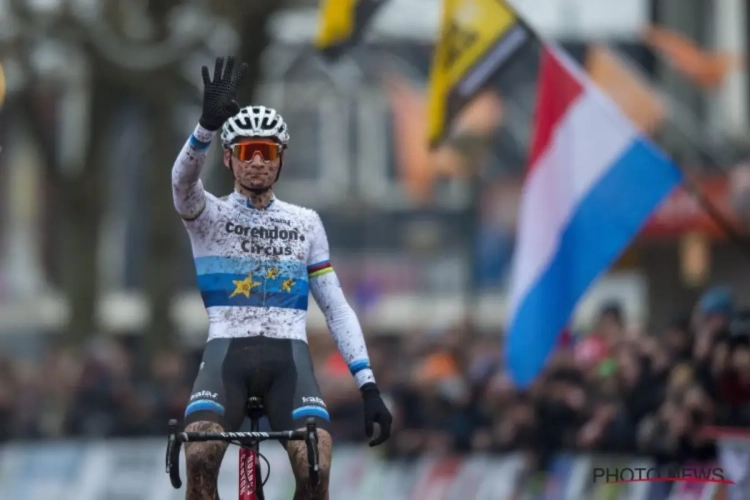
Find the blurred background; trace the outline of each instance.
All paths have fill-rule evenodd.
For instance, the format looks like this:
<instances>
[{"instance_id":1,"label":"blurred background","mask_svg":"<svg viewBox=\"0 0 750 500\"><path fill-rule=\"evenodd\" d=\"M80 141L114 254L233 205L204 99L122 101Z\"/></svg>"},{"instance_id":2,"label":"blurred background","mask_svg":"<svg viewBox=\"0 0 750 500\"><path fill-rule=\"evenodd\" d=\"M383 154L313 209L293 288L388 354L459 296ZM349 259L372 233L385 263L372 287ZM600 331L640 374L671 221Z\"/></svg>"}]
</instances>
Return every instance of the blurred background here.
<instances>
[{"instance_id":1,"label":"blurred background","mask_svg":"<svg viewBox=\"0 0 750 500\"><path fill-rule=\"evenodd\" d=\"M321 57L312 44L320 22L316 0L108 0L6 0L0 3L0 57L7 85L0 128L0 499L179 499L162 470L167 419L181 416L200 360L208 322L195 283L188 239L171 204L170 166L200 115L200 67L219 55L234 54L251 65L239 104L262 103L280 110L293 136L277 191L280 198L316 209L326 225L337 274L364 327L374 371L396 418L396 431L384 449L370 450L364 443L360 396L314 305L309 317L309 342L333 424L336 446L331 490L333 498L634 498L724 498L733 493L721 485L593 485L590 467L683 464L750 466L750 425L750 247L742 237L731 239L693 196L679 189L660 208L631 247L585 297L545 374L524 394L513 390L502 363L506 287L515 236L516 211L525 167L535 87L521 84L483 97L465 118L482 129L481 148L455 146L440 156L426 149L426 83L441 12L437 0L390 0L378 11L363 42L332 62ZM748 7L742 0L631 0L613 3L578 0L511 1L542 35L560 42L629 116L679 163L733 232L744 235L750 223L750 92L746 70ZM263 448L273 467L267 498L291 498L290 471L280 446ZM214 193L229 192L232 184L213 147L203 180ZM236 452L229 450L220 480L222 496L236 497ZM704 429L718 426L735 428L731 451ZM720 461L730 451L737 461Z\"/></svg>"}]
</instances>

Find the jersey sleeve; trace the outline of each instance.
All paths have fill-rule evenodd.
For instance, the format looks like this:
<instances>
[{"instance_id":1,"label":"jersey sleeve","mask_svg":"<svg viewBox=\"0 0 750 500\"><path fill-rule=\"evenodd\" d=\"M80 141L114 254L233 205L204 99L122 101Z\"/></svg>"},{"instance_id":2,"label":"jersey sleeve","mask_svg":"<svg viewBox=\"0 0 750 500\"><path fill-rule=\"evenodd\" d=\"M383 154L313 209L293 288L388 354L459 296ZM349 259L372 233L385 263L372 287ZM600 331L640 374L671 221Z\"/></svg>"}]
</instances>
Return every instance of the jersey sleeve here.
<instances>
[{"instance_id":1,"label":"jersey sleeve","mask_svg":"<svg viewBox=\"0 0 750 500\"><path fill-rule=\"evenodd\" d=\"M176 210L184 220L189 221L197 219L205 210L207 199L206 194L200 177L201 171L206 159L207 153L215 132L209 131L198 125L182 149L173 166L172 173L172 186L174 205Z\"/></svg>"},{"instance_id":2,"label":"jersey sleeve","mask_svg":"<svg viewBox=\"0 0 750 500\"><path fill-rule=\"evenodd\" d=\"M369 382L375 382L361 326L354 311L348 303L330 261L328 240L322 222L316 213L312 234L311 248L308 260L308 279L312 295L325 316L328 327L337 345L339 351L346 362L359 387Z\"/></svg>"}]
</instances>

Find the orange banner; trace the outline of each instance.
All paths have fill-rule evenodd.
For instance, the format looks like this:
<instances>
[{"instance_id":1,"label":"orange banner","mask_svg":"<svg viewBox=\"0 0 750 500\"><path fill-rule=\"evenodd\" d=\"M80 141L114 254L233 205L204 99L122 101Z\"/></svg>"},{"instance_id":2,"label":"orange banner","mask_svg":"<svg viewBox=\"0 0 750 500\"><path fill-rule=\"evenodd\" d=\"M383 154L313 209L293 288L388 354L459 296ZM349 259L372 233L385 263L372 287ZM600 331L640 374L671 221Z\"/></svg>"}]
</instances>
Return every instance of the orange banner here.
<instances>
[{"instance_id":1,"label":"orange banner","mask_svg":"<svg viewBox=\"0 0 750 500\"><path fill-rule=\"evenodd\" d=\"M3 105L5 97L6 89L5 76L4 74L2 65L0 63L0 107Z\"/></svg>"},{"instance_id":2,"label":"orange banner","mask_svg":"<svg viewBox=\"0 0 750 500\"><path fill-rule=\"evenodd\" d=\"M620 108L627 117L646 134L652 134L664 122L666 115L665 106L653 85L635 69L631 67L615 53L605 46L600 44L595 44L588 49L586 61L586 68L592 79Z\"/></svg>"},{"instance_id":3,"label":"orange banner","mask_svg":"<svg viewBox=\"0 0 750 500\"><path fill-rule=\"evenodd\" d=\"M384 77L384 87L390 102L393 114L394 136L397 167L401 181L414 201L425 203L430 200L436 182L442 177L469 175L471 171L469 160L447 144L442 145L434 150L429 149L427 137L427 128L426 97L424 91L413 84L405 78L395 74L389 74ZM485 91L474 98L455 118L453 135L458 136L465 134L489 134L500 125L502 114L502 103L500 98L495 92Z\"/></svg>"},{"instance_id":4,"label":"orange banner","mask_svg":"<svg viewBox=\"0 0 750 500\"><path fill-rule=\"evenodd\" d=\"M651 26L645 30L643 37L646 44L653 50L664 58L677 70L702 88L711 89L722 85L729 72L744 68L744 56L742 55L704 50L693 41L679 33L659 26Z\"/></svg>"}]
</instances>

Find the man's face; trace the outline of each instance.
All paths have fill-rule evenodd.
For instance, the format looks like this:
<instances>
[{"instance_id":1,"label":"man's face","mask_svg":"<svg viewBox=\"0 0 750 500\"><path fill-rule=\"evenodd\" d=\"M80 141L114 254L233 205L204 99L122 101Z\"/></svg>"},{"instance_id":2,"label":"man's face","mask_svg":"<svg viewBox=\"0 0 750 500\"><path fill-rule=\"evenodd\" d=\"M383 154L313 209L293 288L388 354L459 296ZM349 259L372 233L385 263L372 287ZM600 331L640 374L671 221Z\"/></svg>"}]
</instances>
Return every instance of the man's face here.
<instances>
[{"instance_id":1,"label":"man's face","mask_svg":"<svg viewBox=\"0 0 750 500\"><path fill-rule=\"evenodd\" d=\"M268 154L264 155L260 149L249 154L246 154L244 160L239 158L231 148L224 151L224 164L232 170L234 176L243 186L253 189L261 189L270 187L276 180L279 170L281 162L280 155L272 159L268 159Z\"/></svg>"}]
</instances>

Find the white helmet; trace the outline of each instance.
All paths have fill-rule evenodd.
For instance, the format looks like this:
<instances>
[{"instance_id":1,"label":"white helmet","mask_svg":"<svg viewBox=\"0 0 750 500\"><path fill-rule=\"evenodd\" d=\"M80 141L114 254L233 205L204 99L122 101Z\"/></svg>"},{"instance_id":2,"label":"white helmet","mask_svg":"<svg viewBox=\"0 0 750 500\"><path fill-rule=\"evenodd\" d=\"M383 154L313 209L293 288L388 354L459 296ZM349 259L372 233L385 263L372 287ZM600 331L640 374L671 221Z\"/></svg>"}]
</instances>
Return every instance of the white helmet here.
<instances>
[{"instance_id":1,"label":"white helmet","mask_svg":"<svg viewBox=\"0 0 750 500\"><path fill-rule=\"evenodd\" d=\"M221 135L222 144L226 147L232 144L241 138L256 137L264 137L273 139L285 148L290 138L287 126L281 115L272 108L261 106L248 106L241 109L237 114L230 118L224 123Z\"/></svg>"}]
</instances>

